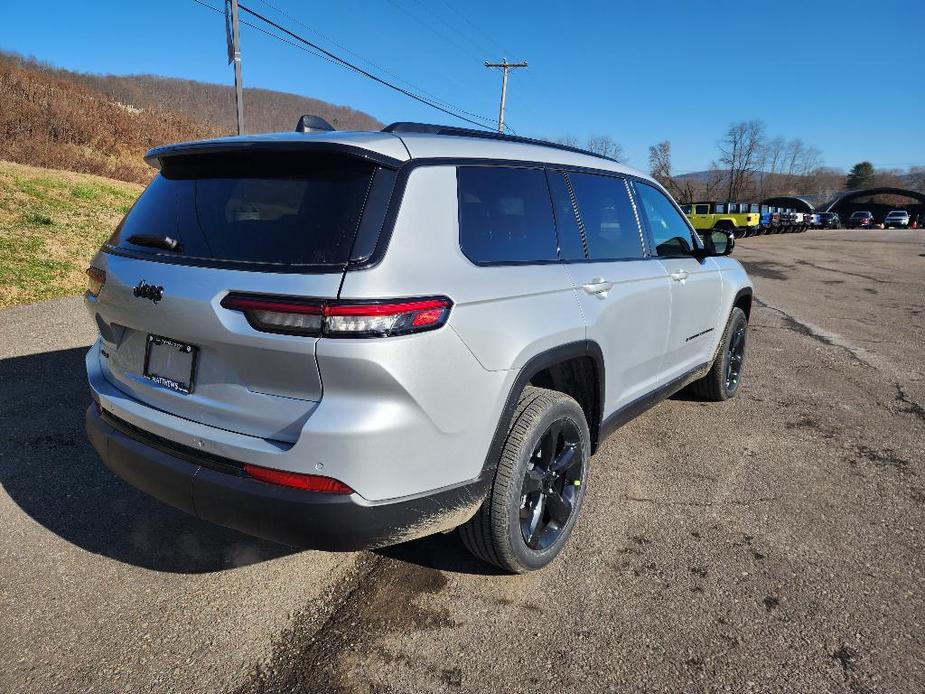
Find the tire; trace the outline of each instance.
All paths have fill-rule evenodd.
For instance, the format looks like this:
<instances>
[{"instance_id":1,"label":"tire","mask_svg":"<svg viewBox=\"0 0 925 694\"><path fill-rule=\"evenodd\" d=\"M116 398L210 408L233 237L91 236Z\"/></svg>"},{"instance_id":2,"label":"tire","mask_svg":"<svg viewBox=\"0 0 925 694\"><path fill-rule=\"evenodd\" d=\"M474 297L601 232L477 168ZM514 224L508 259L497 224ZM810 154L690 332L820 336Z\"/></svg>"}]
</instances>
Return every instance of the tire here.
<instances>
[{"instance_id":1,"label":"tire","mask_svg":"<svg viewBox=\"0 0 925 694\"><path fill-rule=\"evenodd\" d=\"M711 401L725 401L735 396L741 383L746 354L748 322L745 313L735 306L731 313L722 337L719 350L710 371L703 377L689 385L690 392L703 399ZM730 361L735 357L734 367L730 371ZM733 350L733 340L737 340L735 350Z\"/></svg>"},{"instance_id":2,"label":"tire","mask_svg":"<svg viewBox=\"0 0 925 694\"><path fill-rule=\"evenodd\" d=\"M539 569L553 561L568 540L579 514L587 485L591 444L589 431L583 410L574 399L559 391L527 386L520 397L497 466L491 490L476 515L459 529L461 539L469 551L482 560L514 573L523 573ZM550 476L557 464L568 467L556 478ZM556 520L567 511L569 515Z\"/></svg>"}]
</instances>

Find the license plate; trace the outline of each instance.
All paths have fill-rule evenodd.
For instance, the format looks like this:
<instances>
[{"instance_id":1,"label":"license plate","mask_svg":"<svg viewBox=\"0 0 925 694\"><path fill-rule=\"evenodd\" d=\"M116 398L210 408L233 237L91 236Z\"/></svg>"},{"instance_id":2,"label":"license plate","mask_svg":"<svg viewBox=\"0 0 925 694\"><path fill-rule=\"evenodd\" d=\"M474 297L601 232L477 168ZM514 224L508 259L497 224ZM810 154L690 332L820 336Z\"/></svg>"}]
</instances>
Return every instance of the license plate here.
<instances>
[{"instance_id":1,"label":"license plate","mask_svg":"<svg viewBox=\"0 0 925 694\"><path fill-rule=\"evenodd\" d=\"M145 354L144 376L159 385L184 394L189 394L193 392L193 382L198 352L197 347L160 336L148 335Z\"/></svg>"}]
</instances>

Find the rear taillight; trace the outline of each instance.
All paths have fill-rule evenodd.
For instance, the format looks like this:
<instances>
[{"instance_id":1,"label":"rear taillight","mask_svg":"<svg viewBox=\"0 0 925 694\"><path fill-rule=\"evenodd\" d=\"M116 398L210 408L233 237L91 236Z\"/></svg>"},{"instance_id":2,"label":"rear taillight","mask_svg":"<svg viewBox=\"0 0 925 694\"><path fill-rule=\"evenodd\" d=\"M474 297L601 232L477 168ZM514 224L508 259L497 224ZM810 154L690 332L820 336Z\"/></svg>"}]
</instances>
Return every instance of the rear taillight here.
<instances>
[{"instance_id":1,"label":"rear taillight","mask_svg":"<svg viewBox=\"0 0 925 694\"><path fill-rule=\"evenodd\" d=\"M278 470L249 464L244 464L244 470L247 475L262 482L314 492L334 494L352 494L354 490L338 480L324 476Z\"/></svg>"},{"instance_id":2,"label":"rear taillight","mask_svg":"<svg viewBox=\"0 0 925 694\"><path fill-rule=\"evenodd\" d=\"M323 305L318 303L299 301L292 299L278 299L230 294L223 298L221 305L225 308L243 312L251 326L258 330L288 334L317 336L321 334L323 322Z\"/></svg>"},{"instance_id":3,"label":"rear taillight","mask_svg":"<svg viewBox=\"0 0 925 694\"><path fill-rule=\"evenodd\" d=\"M88 277L88 286L87 290L90 295L94 297L98 296L106 281L106 274L104 270L92 266L87 268L86 273Z\"/></svg>"},{"instance_id":4,"label":"rear taillight","mask_svg":"<svg viewBox=\"0 0 925 694\"><path fill-rule=\"evenodd\" d=\"M252 327L265 332L312 336L339 337L388 337L432 330L445 324L453 303L447 297L381 301L306 301L292 298L235 294L228 294L220 304L227 309L242 311Z\"/></svg>"}]
</instances>

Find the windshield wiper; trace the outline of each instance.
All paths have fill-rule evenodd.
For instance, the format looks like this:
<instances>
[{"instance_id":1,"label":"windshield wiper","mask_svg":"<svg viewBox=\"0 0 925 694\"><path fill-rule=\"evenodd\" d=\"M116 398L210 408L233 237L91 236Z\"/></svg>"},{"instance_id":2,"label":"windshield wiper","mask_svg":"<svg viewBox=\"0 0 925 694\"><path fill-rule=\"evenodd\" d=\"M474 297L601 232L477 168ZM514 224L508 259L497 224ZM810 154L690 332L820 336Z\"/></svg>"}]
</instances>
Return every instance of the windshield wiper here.
<instances>
[{"instance_id":1,"label":"windshield wiper","mask_svg":"<svg viewBox=\"0 0 925 694\"><path fill-rule=\"evenodd\" d=\"M135 234L127 238L127 242L137 245L180 252L182 247L179 241L171 237L165 235L143 234Z\"/></svg>"}]
</instances>

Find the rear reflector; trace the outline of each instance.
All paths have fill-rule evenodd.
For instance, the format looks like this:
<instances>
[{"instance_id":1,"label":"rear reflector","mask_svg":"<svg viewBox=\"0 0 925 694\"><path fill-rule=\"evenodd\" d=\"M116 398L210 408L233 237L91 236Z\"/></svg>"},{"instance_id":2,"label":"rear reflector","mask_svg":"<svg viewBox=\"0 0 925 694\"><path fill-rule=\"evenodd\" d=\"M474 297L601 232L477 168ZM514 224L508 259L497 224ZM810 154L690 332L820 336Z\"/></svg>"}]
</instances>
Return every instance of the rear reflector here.
<instances>
[{"instance_id":1,"label":"rear reflector","mask_svg":"<svg viewBox=\"0 0 925 694\"><path fill-rule=\"evenodd\" d=\"M105 283L106 279L106 274L104 270L91 266L86 269L86 273L88 277L88 292L92 297L97 297Z\"/></svg>"},{"instance_id":2,"label":"rear reflector","mask_svg":"<svg viewBox=\"0 0 925 694\"><path fill-rule=\"evenodd\" d=\"M332 337L387 337L436 329L445 324L453 303L447 297L401 300L353 302L345 301L307 301L285 297L228 294L220 304L225 308L243 312L251 326L262 331L289 334Z\"/></svg>"},{"instance_id":3,"label":"rear reflector","mask_svg":"<svg viewBox=\"0 0 925 694\"><path fill-rule=\"evenodd\" d=\"M341 494L353 494L353 489L339 481L329 477L278 470L249 464L244 464L244 470L250 477L267 483L320 493Z\"/></svg>"}]
</instances>

